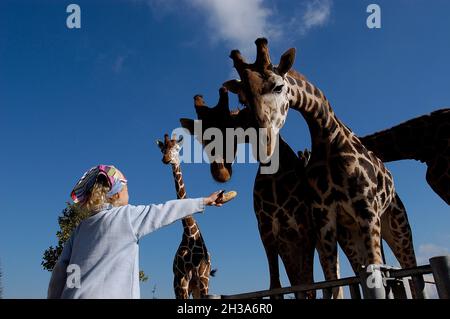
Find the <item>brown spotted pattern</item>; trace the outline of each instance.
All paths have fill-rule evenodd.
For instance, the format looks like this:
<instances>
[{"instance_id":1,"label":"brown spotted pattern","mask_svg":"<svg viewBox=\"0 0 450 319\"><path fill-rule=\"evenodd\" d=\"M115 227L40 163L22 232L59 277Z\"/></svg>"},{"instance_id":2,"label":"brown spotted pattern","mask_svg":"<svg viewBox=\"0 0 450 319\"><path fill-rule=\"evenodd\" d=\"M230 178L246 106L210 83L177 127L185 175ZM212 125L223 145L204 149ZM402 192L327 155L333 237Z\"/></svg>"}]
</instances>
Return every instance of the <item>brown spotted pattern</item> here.
<instances>
[{"instance_id":1,"label":"brown spotted pattern","mask_svg":"<svg viewBox=\"0 0 450 319\"><path fill-rule=\"evenodd\" d=\"M214 275L215 270L211 271L211 259L198 225L193 216L188 216L182 219L183 231L182 239L175 256L173 264L174 282L173 281L175 295L177 299L187 299L192 295L194 299L204 298L208 293L210 275ZM170 139L166 133L164 141L157 141L163 155L163 164L171 164L177 197L179 199L187 198L180 165L179 154L180 146L182 139L177 141L176 138Z\"/></svg>"}]
</instances>

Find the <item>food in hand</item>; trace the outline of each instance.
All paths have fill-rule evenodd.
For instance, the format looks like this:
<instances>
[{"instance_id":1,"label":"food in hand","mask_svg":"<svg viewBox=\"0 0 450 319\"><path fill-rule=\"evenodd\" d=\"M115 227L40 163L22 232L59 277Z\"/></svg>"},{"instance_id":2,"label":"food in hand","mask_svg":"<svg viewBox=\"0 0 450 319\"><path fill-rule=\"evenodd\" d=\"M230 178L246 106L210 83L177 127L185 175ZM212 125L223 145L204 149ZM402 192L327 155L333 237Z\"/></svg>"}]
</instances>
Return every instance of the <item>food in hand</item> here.
<instances>
[{"instance_id":1,"label":"food in hand","mask_svg":"<svg viewBox=\"0 0 450 319\"><path fill-rule=\"evenodd\" d=\"M235 191L228 191L230 192L223 193L220 195L217 201L220 203L225 203L231 200L237 196L237 192Z\"/></svg>"}]
</instances>

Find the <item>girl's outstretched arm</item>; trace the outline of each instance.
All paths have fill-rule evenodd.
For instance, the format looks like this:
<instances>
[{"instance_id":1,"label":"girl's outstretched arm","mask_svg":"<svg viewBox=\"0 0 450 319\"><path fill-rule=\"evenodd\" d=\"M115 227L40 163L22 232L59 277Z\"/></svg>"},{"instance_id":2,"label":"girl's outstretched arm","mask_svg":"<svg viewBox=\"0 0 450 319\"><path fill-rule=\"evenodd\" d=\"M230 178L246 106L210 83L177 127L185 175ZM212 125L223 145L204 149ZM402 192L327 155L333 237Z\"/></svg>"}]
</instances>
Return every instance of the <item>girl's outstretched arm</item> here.
<instances>
[{"instance_id":1,"label":"girl's outstretched arm","mask_svg":"<svg viewBox=\"0 0 450 319\"><path fill-rule=\"evenodd\" d=\"M192 214L204 211L205 207L204 198L198 198L196 199L190 199L172 200L163 204L141 205L137 206L129 205L126 208L130 218L130 222L134 233L138 239L156 230L172 223L182 218Z\"/></svg>"},{"instance_id":2,"label":"girl's outstretched arm","mask_svg":"<svg viewBox=\"0 0 450 319\"><path fill-rule=\"evenodd\" d=\"M142 205L138 206L128 205L125 208L130 218L130 223L134 233L138 239L160 228L170 224L180 219L198 212L203 212L207 205L221 206L221 204L216 202L221 192L215 192L208 197L202 198L190 199L172 200L163 204L153 205Z\"/></svg>"}]
</instances>

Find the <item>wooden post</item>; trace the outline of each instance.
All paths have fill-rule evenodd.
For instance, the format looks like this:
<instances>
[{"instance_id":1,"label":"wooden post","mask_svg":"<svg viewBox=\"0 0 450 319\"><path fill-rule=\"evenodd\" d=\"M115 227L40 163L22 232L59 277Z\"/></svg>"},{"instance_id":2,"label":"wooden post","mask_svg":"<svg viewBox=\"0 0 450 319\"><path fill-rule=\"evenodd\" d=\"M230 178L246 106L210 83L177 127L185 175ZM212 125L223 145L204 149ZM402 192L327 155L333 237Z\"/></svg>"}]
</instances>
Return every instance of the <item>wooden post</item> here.
<instances>
[{"instance_id":1,"label":"wooden post","mask_svg":"<svg viewBox=\"0 0 450 319\"><path fill-rule=\"evenodd\" d=\"M429 260L432 269L435 282L438 293L440 299L450 299L450 255L445 256L440 256L434 257Z\"/></svg>"},{"instance_id":2,"label":"wooden post","mask_svg":"<svg viewBox=\"0 0 450 319\"><path fill-rule=\"evenodd\" d=\"M410 292L408 295L408 290L410 289L408 280L405 278L401 278L403 279L395 279L390 282L390 284L394 297L394 299L411 299L412 297Z\"/></svg>"}]
</instances>

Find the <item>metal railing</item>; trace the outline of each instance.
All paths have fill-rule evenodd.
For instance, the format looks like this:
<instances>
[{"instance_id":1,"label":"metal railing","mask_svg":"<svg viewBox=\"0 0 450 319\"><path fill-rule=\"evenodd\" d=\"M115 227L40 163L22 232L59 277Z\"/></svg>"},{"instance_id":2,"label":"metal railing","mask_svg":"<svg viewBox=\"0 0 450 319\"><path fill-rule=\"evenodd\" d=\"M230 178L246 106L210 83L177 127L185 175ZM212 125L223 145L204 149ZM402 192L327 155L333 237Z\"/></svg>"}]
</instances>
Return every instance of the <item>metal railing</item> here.
<instances>
[{"instance_id":1,"label":"metal railing","mask_svg":"<svg viewBox=\"0 0 450 319\"><path fill-rule=\"evenodd\" d=\"M433 257L429 260L431 264L408 269L400 269L383 265L370 265L364 268L357 276L344 278L336 280L320 282L295 286L230 295L210 295L206 297L209 299L255 299L292 294L303 294L309 291L326 290L330 290L337 287L348 287L351 299L387 299L407 299L416 298L420 299L427 298L425 291L425 283L422 275L432 274L434 278L434 282L440 299L450 299L450 255ZM408 281L408 277L413 278Z\"/></svg>"}]
</instances>

